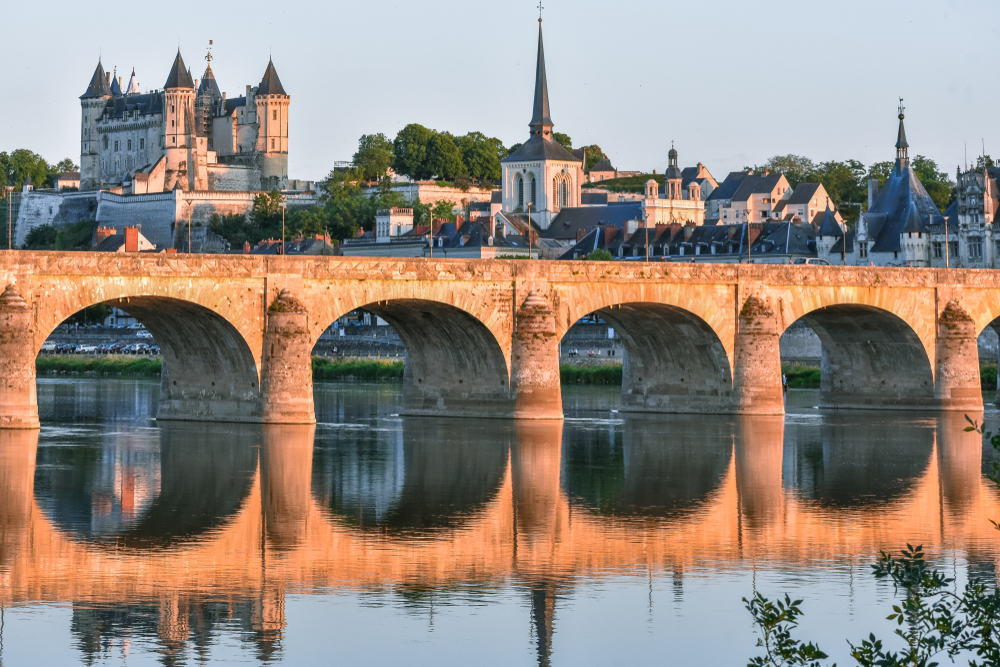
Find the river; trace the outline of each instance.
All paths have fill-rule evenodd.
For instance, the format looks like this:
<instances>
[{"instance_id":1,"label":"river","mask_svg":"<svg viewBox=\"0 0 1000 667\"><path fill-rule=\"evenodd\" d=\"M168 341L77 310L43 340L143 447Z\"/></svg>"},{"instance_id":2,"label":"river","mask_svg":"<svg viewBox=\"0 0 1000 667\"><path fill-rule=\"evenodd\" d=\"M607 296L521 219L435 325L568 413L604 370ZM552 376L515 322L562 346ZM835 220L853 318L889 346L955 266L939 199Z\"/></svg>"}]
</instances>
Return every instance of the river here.
<instances>
[{"instance_id":1,"label":"river","mask_svg":"<svg viewBox=\"0 0 1000 667\"><path fill-rule=\"evenodd\" d=\"M41 432L0 432L0 665L70 664L133 665L228 663L448 665L742 665L757 652L753 624L740 599L758 592L804 599L800 634L819 643L840 665L850 664L846 640L858 641L873 631L893 643L887 615L895 593L869 573L878 552L921 543L937 565L963 582L968 576L995 580L1000 534L988 520L1000 520L1000 492L984 475L996 457L976 433L965 433L963 416L913 412L821 412L816 391L792 391L785 419L619 414L617 389L571 387L564 392L565 424L544 424L398 417L399 385L317 384L317 427L156 423L157 381L41 379L38 386Z\"/></svg>"}]
</instances>

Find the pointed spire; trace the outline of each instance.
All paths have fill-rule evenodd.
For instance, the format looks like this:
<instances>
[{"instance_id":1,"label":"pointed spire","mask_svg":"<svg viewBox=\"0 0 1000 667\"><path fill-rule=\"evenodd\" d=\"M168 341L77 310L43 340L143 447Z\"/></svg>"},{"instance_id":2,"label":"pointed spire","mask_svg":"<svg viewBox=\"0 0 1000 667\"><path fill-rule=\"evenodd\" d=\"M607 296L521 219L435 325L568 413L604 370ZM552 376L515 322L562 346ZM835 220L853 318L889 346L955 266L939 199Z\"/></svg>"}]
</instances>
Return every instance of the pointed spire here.
<instances>
[{"instance_id":1,"label":"pointed spire","mask_svg":"<svg viewBox=\"0 0 1000 667\"><path fill-rule=\"evenodd\" d=\"M117 69L115 68L113 74L111 78L111 85L110 89L112 94L115 96L122 96L122 91L119 78L117 75Z\"/></svg>"},{"instance_id":2,"label":"pointed spire","mask_svg":"<svg viewBox=\"0 0 1000 667\"><path fill-rule=\"evenodd\" d=\"M828 198L827 206L820 223L818 234L820 236L841 237L844 233L843 229L836 218L836 212Z\"/></svg>"},{"instance_id":3,"label":"pointed spire","mask_svg":"<svg viewBox=\"0 0 1000 667\"><path fill-rule=\"evenodd\" d=\"M903 98L900 98L899 111L899 127L896 145L897 151L897 160L908 160L908 144L906 138L904 124L904 113Z\"/></svg>"},{"instance_id":4,"label":"pointed spire","mask_svg":"<svg viewBox=\"0 0 1000 667\"><path fill-rule=\"evenodd\" d=\"M168 75L168 79L164 85L164 89L177 88L194 88L193 80L188 70L178 49L177 55Z\"/></svg>"},{"instance_id":5,"label":"pointed spire","mask_svg":"<svg viewBox=\"0 0 1000 667\"><path fill-rule=\"evenodd\" d=\"M278 76L272 60L269 58L269 63L257 91L257 95L280 95L287 96Z\"/></svg>"},{"instance_id":6,"label":"pointed spire","mask_svg":"<svg viewBox=\"0 0 1000 667\"><path fill-rule=\"evenodd\" d=\"M126 90L124 91L126 95L140 94L141 90L138 82L136 76L134 68L133 69Z\"/></svg>"},{"instance_id":7,"label":"pointed spire","mask_svg":"<svg viewBox=\"0 0 1000 667\"><path fill-rule=\"evenodd\" d=\"M89 85L86 91L80 98L83 99L110 96L111 92L108 83L106 74L100 61L99 62Z\"/></svg>"},{"instance_id":8,"label":"pointed spire","mask_svg":"<svg viewBox=\"0 0 1000 667\"><path fill-rule=\"evenodd\" d=\"M552 131L553 124L550 116L543 42L541 21L540 17L539 22L539 33L533 115L529 126L533 135L539 135L544 136Z\"/></svg>"}]
</instances>

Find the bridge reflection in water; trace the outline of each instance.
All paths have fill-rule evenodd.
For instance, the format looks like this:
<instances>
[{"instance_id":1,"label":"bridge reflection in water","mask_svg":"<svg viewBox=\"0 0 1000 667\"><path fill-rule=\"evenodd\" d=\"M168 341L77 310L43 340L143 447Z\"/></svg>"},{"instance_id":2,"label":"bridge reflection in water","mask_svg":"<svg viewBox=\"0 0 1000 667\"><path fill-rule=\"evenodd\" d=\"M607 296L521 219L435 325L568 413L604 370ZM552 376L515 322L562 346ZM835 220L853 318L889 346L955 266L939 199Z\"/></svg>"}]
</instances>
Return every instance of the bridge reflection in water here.
<instances>
[{"instance_id":1,"label":"bridge reflection in water","mask_svg":"<svg viewBox=\"0 0 1000 667\"><path fill-rule=\"evenodd\" d=\"M95 659L121 636L147 636L166 657L205 653L220 632L236 627L262 660L281 655L287 594L335 590L432 591L472 583L484 590L523 586L535 638L538 664L549 664L561 598L580 580L634 571L672 573L680 595L686 571L739 569L767 563L789 569L814 567L817 561L867 563L879 548L894 549L907 542L962 550L971 563L993 570L995 531L985 517L1000 517L998 493L982 475L982 444L977 435L964 433L962 416L941 415L925 422L882 420L876 425L862 413L827 416L745 417L712 420L641 415L620 420L517 423L439 421L429 417L378 421L373 428L361 425L313 426L170 425L96 433L81 444L79 435L37 431L0 431L0 593L4 606L62 600L73 604L72 629L79 650Z\"/></svg>"}]
</instances>

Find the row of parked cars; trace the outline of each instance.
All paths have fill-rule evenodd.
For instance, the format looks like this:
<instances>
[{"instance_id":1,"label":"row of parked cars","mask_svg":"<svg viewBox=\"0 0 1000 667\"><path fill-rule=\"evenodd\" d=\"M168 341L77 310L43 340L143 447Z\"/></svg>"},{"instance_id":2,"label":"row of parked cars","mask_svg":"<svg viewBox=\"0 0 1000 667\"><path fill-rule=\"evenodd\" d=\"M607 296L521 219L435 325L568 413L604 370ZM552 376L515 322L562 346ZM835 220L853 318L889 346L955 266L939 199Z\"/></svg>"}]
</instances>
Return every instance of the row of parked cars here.
<instances>
[{"instance_id":1,"label":"row of parked cars","mask_svg":"<svg viewBox=\"0 0 1000 667\"><path fill-rule=\"evenodd\" d=\"M142 343L125 344L120 342L100 345L81 345L70 343L63 343L59 344L47 342L41 348L41 353L68 354L101 354L105 355L112 354L153 355L161 354L159 346Z\"/></svg>"}]
</instances>

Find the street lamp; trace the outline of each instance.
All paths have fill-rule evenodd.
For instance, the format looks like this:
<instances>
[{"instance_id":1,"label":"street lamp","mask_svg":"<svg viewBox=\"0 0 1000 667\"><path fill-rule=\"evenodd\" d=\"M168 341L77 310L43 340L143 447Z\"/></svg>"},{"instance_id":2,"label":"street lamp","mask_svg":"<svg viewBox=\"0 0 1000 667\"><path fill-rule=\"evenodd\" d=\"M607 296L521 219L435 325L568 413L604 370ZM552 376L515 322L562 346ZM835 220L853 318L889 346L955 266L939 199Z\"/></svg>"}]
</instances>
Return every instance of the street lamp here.
<instances>
[{"instance_id":1,"label":"street lamp","mask_svg":"<svg viewBox=\"0 0 1000 667\"><path fill-rule=\"evenodd\" d=\"M648 224L648 220L649 214L648 210L643 210L644 224L644 229L646 262L649 263L649 247Z\"/></svg>"},{"instance_id":2,"label":"street lamp","mask_svg":"<svg viewBox=\"0 0 1000 667\"><path fill-rule=\"evenodd\" d=\"M429 258L433 258L434 237L433 230L433 211L429 204L428 206L429 234Z\"/></svg>"},{"instance_id":3,"label":"street lamp","mask_svg":"<svg viewBox=\"0 0 1000 667\"><path fill-rule=\"evenodd\" d=\"M13 186L5 186L8 202L8 250L12 249L12 195L14 188Z\"/></svg>"},{"instance_id":4,"label":"street lamp","mask_svg":"<svg viewBox=\"0 0 1000 667\"><path fill-rule=\"evenodd\" d=\"M284 255L285 253L285 219L286 201L287 195L281 195L282 219L282 237L281 254Z\"/></svg>"}]
</instances>

